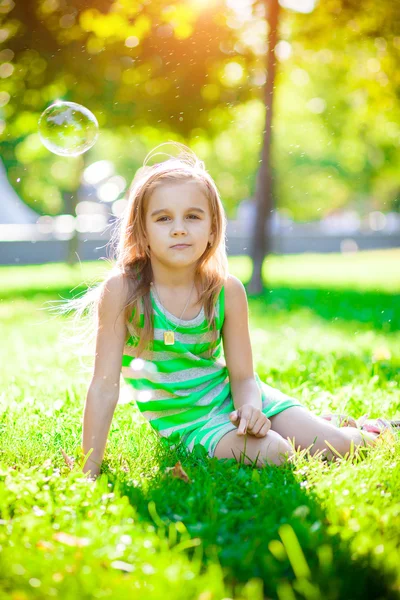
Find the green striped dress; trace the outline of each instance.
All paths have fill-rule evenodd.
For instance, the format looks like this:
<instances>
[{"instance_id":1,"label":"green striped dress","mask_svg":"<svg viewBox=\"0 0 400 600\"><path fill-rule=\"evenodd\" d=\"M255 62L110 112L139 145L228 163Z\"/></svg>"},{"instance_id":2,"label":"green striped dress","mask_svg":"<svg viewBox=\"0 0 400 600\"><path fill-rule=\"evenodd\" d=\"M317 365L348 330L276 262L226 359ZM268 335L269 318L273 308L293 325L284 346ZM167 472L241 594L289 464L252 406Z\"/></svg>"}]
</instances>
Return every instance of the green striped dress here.
<instances>
[{"instance_id":1,"label":"green striped dress","mask_svg":"<svg viewBox=\"0 0 400 600\"><path fill-rule=\"evenodd\" d=\"M179 323L179 319L162 307L157 297L151 291L150 295L154 313L154 351L143 351L140 358L136 358L136 348L139 340L131 336L125 346L122 361L122 375L125 381L135 388L135 400L140 411L160 436L173 439L182 442L191 452L196 444L200 444L206 449L209 456L213 457L216 446L222 437L237 427L229 420L229 414L235 409L230 388L229 375L222 351L222 338L221 331L224 320L224 287L222 287L216 303L216 322L219 335L218 342L211 358L207 358L205 354L212 340L212 332L208 329L203 306L197 317ZM261 381L256 372L255 377L260 389L262 398L262 411L268 418L292 406L302 406L299 402ZM175 345L165 345L163 339L165 329L175 329ZM144 314L140 313L140 327L143 327Z\"/></svg>"}]
</instances>

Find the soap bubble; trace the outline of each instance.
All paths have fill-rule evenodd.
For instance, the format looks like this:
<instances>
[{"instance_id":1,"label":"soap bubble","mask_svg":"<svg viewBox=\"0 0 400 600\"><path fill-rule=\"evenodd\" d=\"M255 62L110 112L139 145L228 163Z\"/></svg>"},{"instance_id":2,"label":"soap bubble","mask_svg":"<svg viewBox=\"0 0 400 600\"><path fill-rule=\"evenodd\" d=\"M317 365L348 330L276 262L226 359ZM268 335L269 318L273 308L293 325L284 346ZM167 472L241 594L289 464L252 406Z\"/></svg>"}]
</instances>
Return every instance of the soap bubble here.
<instances>
[{"instance_id":1,"label":"soap bubble","mask_svg":"<svg viewBox=\"0 0 400 600\"><path fill-rule=\"evenodd\" d=\"M83 106L73 102L63 102L59 101L48 107L42 114L38 123L38 127L39 135L44 146L53 153L62 156L77 156L89 150L96 142L98 135L98 123L96 118L90 110Z\"/></svg>"},{"instance_id":2,"label":"soap bubble","mask_svg":"<svg viewBox=\"0 0 400 600\"><path fill-rule=\"evenodd\" d=\"M143 359L137 358L133 360L132 360L130 364L130 369L131 369L138 372L143 370L145 366L145 362Z\"/></svg>"},{"instance_id":3,"label":"soap bubble","mask_svg":"<svg viewBox=\"0 0 400 600\"><path fill-rule=\"evenodd\" d=\"M139 358L134 358L131 362L129 366L131 370L135 372L144 377L147 375L145 374L157 373L158 370L156 365L153 362Z\"/></svg>"}]
</instances>

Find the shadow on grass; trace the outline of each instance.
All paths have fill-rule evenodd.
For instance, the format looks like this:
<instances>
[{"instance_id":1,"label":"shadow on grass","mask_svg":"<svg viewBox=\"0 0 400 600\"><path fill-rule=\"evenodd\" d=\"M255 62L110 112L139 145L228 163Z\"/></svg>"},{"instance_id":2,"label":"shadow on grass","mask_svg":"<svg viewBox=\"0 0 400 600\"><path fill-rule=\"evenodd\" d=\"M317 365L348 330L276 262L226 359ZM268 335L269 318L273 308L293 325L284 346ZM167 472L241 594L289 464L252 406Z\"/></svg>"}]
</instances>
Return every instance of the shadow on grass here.
<instances>
[{"instance_id":1,"label":"shadow on grass","mask_svg":"<svg viewBox=\"0 0 400 600\"><path fill-rule=\"evenodd\" d=\"M364 292L345 290L337 290L313 288L300 289L284 287L278 287L266 290L259 296L248 295L252 311L264 315L264 308L274 311L293 311L305 308L309 309L322 318L333 322L340 320L355 322L366 325L370 328L388 333L400 330L400 311L395 309L399 306L400 295L368 291ZM45 289L5 289L1 290L0 300L14 301L23 299L28 300L44 300L42 301L68 299L82 295L86 291L86 286L78 286L73 289L54 286L49 286Z\"/></svg>"},{"instance_id":2,"label":"shadow on grass","mask_svg":"<svg viewBox=\"0 0 400 600\"><path fill-rule=\"evenodd\" d=\"M299 289L284 287L278 287L266 290L259 296L249 295L249 302L254 309L266 307L275 311L292 311L304 308L309 309L322 318L333 322L337 320L354 321L368 325L368 327L385 332L391 332L400 330L400 313L398 309L400 296L396 294L388 294L382 292L339 290L312 288Z\"/></svg>"},{"instance_id":3,"label":"shadow on grass","mask_svg":"<svg viewBox=\"0 0 400 600\"><path fill-rule=\"evenodd\" d=\"M348 540L342 539L339 533L332 530L325 512L311 488L306 491L305 484L296 479L295 466L271 467L260 469L238 464L234 458L227 460L209 459L203 447L197 446L191 456L180 450L161 452L158 461L159 471L144 485L135 487L128 477L122 481L113 473L107 473L110 480L137 510L141 520L155 525L160 535L168 537L171 523L183 522L192 538L201 538L203 549L202 562L205 567L217 558L224 570L226 583L234 587L234 597L240 593L240 588L253 577L262 578L264 598L323 598L327 600L358 599L363 600L383 598L398 600L400 595L395 591L396 574L377 564L376 556L371 552L356 558ZM178 459L190 479L189 483L165 473L166 467L175 464ZM192 560L195 549L186 550ZM288 585L300 595L288 593Z\"/></svg>"}]
</instances>

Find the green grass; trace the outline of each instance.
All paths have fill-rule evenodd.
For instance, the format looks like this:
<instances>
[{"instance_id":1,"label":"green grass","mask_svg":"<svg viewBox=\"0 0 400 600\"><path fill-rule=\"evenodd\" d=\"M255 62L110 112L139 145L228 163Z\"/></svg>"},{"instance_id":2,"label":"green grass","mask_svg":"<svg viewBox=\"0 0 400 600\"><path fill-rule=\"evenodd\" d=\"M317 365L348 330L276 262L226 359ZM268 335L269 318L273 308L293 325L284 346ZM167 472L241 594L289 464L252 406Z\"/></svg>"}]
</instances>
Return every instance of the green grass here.
<instances>
[{"instance_id":1,"label":"green grass","mask_svg":"<svg viewBox=\"0 0 400 600\"><path fill-rule=\"evenodd\" d=\"M46 301L74 295L102 275L109 265L100 262L82 264L72 269L64 265L1 268L0 425L0 600L41 598L157 598L207 600L276 598L283 600L324 598L329 600L400 598L400 440L389 440L369 450L365 458L353 464L346 460L328 464L299 454L295 465L258 469L228 460L209 459L201 450L191 455L161 442L129 399L129 389L123 384L111 428L101 477L94 484L66 466L60 449L75 457L80 445L83 407L90 376L68 345L70 317L55 318L42 309ZM366 412L400 419L400 336L398 251L335 255L271 256L264 266L269 285L260 298L249 298L251 333L255 367L261 378L298 398L318 414L324 410L346 411L357 417ZM230 259L231 272L248 281L249 261L244 257ZM180 460L190 482L173 477L167 469Z\"/></svg>"}]
</instances>

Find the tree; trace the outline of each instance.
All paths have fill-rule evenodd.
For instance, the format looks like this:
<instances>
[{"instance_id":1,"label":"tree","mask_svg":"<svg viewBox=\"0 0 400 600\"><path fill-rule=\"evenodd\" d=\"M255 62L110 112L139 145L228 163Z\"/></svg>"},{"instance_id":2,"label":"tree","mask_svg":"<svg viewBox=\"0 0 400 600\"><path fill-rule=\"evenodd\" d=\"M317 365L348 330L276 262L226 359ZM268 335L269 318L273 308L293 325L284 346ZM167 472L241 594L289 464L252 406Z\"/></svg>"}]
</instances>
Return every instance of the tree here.
<instances>
[{"instance_id":1,"label":"tree","mask_svg":"<svg viewBox=\"0 0 400 600\"><path fill-rule=\"evenodd\" d=\"M277 41L280 7L278 0L270 0L268 10L268 24L269 28L267 58L266 62L267 78L265 86L265 101L266 117L260 167L258 173L255 197L256 201L256 212L255 227L251 255L253 262L253 272L248 287L249 292L253 294L262 293L262 266L265 255L269 253L271 248L271 236L266 234L266 228L270 223L270 217L274 206L273 193L273 183L271 163L271 145L274 87L276 63L275 50Z\"/></svg>"},{"instance_id":2,"label":"tree","mask_svg":"<svg viewBox=\"0 0 400 600\"><path fill-rule=\"evenodd\" d=\"M386 61L387 73L383 72L379 82L384 86L394 80L394 95L400 96L400 80L397 68L392 67L399 64L400 54L400 12L397 5L387 1L377 4L370 0L362 5L352 0L321 0L312 15L295 14L292 19L292 38L298 48L315 52L329 48L334 57L344 58L341 75L346 74L352 62L357 64L359 59L352 58L353 51L360 51L368 38L373 40L381 56L388 54L390 58ZM272 164L271 142L275 72L275 51L278 35L280 7L278 0L266 0L269 27L267 59L267 80L265 88L265 100L266 118L260 168L258 172L256 191L256 216L252 250L253 270L248 289L253 294L261 293L263 287L262 274L262 265L264 258L271 250L271 236L266 231L270 224L270 216L273 211L275 194ZM341 85L330 90L332 96L336 96L337 102L332 103L335 110L327 115L325 123L339 140L344 137L343 132L346 121L352 121L354 135L360 139L366 155L361 178L355 179L353 170L346 171L346 166L335 164L343 179L348 177L348 189L361 190L365 193L371 189L380 169L385 166L385 176L391 180L391 187L380 188L392 195L392 206L397 207L398 179L394 174L397 169L399 158L392 140L386 137L384 142L377 132L370 133L367 118L359 120L358 129L354 126L358 119L354 115L352 102L346 104L345 91L351 91L352 83L343 84L343 79ZM335 72L334 66L323 77L314 79L315 87L320 87L323 98L327 81ZM376 98L382 98L383 92L375 93L370 89L371 107L367 114L374 121L376 110ZM379 72L381 67L378 60L370 56L371 71ZM357 74L355 86L360 85L364 76ZM373 82L367 79L361 83L372 89ZM336 156L340 155L340 149L336 148Z\"/></svg>"}]
</instances>

